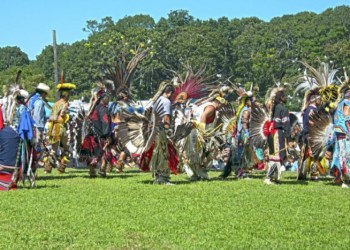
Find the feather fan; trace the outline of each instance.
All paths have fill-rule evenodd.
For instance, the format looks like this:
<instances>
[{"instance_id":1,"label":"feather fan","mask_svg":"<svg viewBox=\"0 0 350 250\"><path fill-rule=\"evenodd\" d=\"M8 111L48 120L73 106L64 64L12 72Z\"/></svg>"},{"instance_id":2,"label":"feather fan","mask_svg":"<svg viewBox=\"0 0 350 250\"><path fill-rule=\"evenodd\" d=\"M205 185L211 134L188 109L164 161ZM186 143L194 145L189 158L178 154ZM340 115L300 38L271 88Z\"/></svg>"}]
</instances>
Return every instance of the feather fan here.
<instances>
[{"instance_id":1,"label":"feather fan","mask_svg":"<svg viewBox=\"0 0 350 250\"><path fill-rule=\"evenodd\" d=\"M119 138L122 144L126 146L130 152L140 154L148 150L155 141L159 131L159 129L162 125L162 118L164 115L164 110L162 105L158 104L155 108L151 107L147 109L143 115L136 112L132 113L123 112L123 117L125 118L125 122L120 123L119 128Z\"/></svg>"},{"instance_id":2,"label":"feather fan","mask_svg":"<svg viewBox=\"0 0 350 250\"><path fill-rule=\"evenodd\" d=\"M193 124L185 115L181 110L175 110L174 115L173 113L174 127L175 127L174 134L171 139L175 142L177 142L188 136L191 132L193 128Z\"/></svg>"},{"instance_id":3,"label":"feather fan","mask_svg":"<svg viewBox=\"0 0 350 250\"><path fill-rule=\"evenodd\" d=\"M261 147L265 144L266 138L264 134L264 129L263 129L266 122L270 120L269 113L265 107L257 104L258 103L253 102L251 108L251 118L249 131L250 135L250 139L254 146Z\"/></svg>"},{"instance_id":4,"label":"feather fan","mask_svg":"<svg viewBox=\"0 0 350 250\"><path fill-rule=\"evenodd\" d=\"M219 111L219 118L223 125L222 128L223 132L230 133L228 132L232 132L233 127L236 126L237 119L236 116L236 111L232 104L229 103L229 104L224 105Z\"/></svg>"},{"instance_id":5,"label":"feather fan","mask_svg":"<svg viewBox=\"0 0 350 250\"><path fill-rule=\"evenodd\" d=\"M334 143L335 136L333 127L332 118L328 113L321 111L318 112L310 116L310 120L314 125L309 127L310 144L313 155L317 158L321 157L324 153L327 148L328 147Z\"/></svg>"}]
</instances>

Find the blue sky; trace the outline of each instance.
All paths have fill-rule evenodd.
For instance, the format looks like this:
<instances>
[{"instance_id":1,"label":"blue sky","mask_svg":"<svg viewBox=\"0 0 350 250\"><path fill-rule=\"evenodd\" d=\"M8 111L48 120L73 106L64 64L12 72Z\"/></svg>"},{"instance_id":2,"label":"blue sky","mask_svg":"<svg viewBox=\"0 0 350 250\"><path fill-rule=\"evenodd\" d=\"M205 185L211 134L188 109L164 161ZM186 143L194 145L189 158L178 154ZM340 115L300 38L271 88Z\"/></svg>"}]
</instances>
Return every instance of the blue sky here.
<instances>
[{"instance_id":1,"label":"blue sky","mask_svg":"<svg viewBox=\"0 0 350 250\"><path fill-rule=\"evenodd\" d=\"M265 21L269 21L273 17L281 16L285 14L293 14L304 11L308 11L319 13L328 8L343 5L350 5L350 0L243 0L245 1L232 0L115 0L0 0L0 47L9 46L17 46L28 55L30 59L35 59L45 46L52 43L52 30L57 30L57 43L72 43L87 37L87 33L81 31L85 26L87 20L100 20L107 16L111 16L115 21L126 16L131 16L137 14L148 14L158 21L160 17L166 17L168 13L172 10L184 9L189 11L190 15L203 20L210 18L216 19L220 17L225 16L230 19L255 16Z\"/></svg>"}]
</instances>

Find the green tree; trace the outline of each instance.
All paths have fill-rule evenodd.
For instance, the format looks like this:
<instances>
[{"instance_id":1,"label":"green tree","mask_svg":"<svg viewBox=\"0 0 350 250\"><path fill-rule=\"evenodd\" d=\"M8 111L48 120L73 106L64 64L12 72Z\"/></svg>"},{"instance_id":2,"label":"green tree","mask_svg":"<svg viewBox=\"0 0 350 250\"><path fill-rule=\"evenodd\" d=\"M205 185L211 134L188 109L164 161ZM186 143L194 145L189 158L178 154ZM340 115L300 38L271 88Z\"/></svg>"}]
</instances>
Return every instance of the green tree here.
<instances>
[{"instance_id":1,"label":"green tree","mask_svg":"<svg viewBox=\"0 0 350 250\"><path fill-rule=\"evenodd\" d=\"M10 46L6 46L8 47L4 47L0 48L0 71L2 71L11 68L9 67L17 66L21 67L29 64L29 61L28 56L26 53L22 52L20 48L16 46L12 47Z\"/></svg>"}]
</instances>

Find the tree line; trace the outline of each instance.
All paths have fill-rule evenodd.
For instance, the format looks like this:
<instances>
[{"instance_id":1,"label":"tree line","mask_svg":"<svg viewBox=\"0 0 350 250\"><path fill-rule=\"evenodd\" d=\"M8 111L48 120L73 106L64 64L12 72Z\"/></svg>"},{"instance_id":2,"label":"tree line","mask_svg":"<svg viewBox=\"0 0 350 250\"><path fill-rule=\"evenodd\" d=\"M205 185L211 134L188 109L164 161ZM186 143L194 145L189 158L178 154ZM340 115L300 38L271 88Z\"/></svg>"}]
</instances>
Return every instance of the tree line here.
<instances>
[{"instance_id":1,"label":"tree line","mask_svg":"<svg viewBox=\"0 0 350 250\"><path fill-rule=\"evenodd\" d=\"M259 96L263 97L267 89L276 82L293 82L302 72L302 65L297 61L304 60L313 65L325 59L333 61L334 67L341 68L350 66L350 6L340 6L334 8L330 8L319 14L306 12L274 18L266 22L255 17L230 19L223 17L216 19L201 20L194 17L186 10L175 10L156 22L151 16L140 14L113 21L111 17L105 17L101 21L89 20L83 30L89 33L88 38L69 44L58 44L59 71L64 71L66 81L75 83L77 87L75 95L89 97L92 85L97 81L107 79L118 81L114 76L125 69L133 58L143 51L144 55L130 77L128 84L135 98L145 99L152 96L162 81L173 78L174 72L183 73L189 65L195 70L205 66L207 77L213 81L219 83L228 79L233 82L249 85L252 83L260 88ZM0 47L0 86L13 82L18 69L22 70L22 84L31 91L39 81L54 86L53 47L48 44L32 62L19 47Z\"/></svg>"}]
</instances>

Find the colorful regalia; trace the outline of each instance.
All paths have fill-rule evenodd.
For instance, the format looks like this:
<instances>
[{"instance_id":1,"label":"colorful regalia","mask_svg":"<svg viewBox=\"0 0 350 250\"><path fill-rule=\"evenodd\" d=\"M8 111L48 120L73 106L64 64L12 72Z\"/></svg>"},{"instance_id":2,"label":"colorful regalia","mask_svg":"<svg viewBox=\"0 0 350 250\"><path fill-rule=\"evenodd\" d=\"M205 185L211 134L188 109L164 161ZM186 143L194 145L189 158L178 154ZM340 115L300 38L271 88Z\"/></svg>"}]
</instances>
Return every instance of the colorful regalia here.
<instances>
[{"instance_id":1,"label":"colorful regalia","mask_svg":"<svg viewBox=\"0 0 350 250\"><path fill-rule=\"evenodd\" d=\"M301 62L305 68L304 76L300 76L294 93L305 92L302 111L303 123L303 144L301 148L301 155L298 167L297 180L305 180L309 171L312 180L317 180L319 174L325 175L328 168L328 166L322 167L321 161L325 162L325 150L319 150L321 144L317 142L324 141L324 138L329 136L319 134L320 132L323 133L327 130L330 131L332 127L326 128L333 123L328 123L328 121L332 120L331 115L338 97L338 86L334 78L338 70L331 67L330 64L322 62L317 70L305 62ZM322 102L316 107L315 102L319 103ZM330 149L333 146L328 145ZM321 137L317 138L316 139L316 135Z\"/></svg>"},{"instance_id":2,"label":"colorful regalia","mask_svg":"<svg viewBox=\"0 0 350 250\"><path fill-rule=\"evenodd\" d=\"M141 155L141 166L145 172L145 170L152 170L155 179L153 183L159 183L168 184L170 179L170 171L177 175L177 169L178 159L176 150L174 146L174 142L181 140L183 137L188 135L192 128L192 123L186 123L179 126L174 131L168 121L171 116L171 102L169 99L174 90L171 84L161 84L160 88L153 100L155 101L153 105L146 109L144 114L123 112L124 121L119 124L119 138L122 144L126 146L131 153L140 154Z\"/></svg>"},{"instance_id":3,"label":"colorful regalia","mask_svg":"<svg viewBox=\"0 0 350 250\"><path fill-rule=\"evenodd\" d=\"M350 132L350 83L348 77L346 81L339 90L339 92L341 99L338 104L334 114L334 129L336 141L335 140L333 159L331 166L336 170L336 178L340 181L341 179L344 188L349 188L350 180L350 140L349 136Z\"/></svg>"},{"instance_id":4,"label":"colorful regalia","mask_svg":"<svg viewBox=\"0 0 350 250\"><path fill-rule=\"evenodd\" d=\"M195 100L200 100L205 97L208 97L211 84L202 76L205 69L203 68L196 73L194 73L191 69L186 72L184 79L180 74L176 79L177 80L174 94L172 98L175 105L175 126L177 126L193 121L195 125L190 134L177 144L178 148L181 153L180 160L181 164L188 175L192 180L203 179L208 179L207 173L207 169L213 157L214 152L209 150L210 144L208 138L204 135L205 129L209 129L209 126L214 126L216 119L216 112L203 123L201 125L201 116L207 106L213 105L218 106L211 102L207 101L197 106L192 103Z\"/></svg>"},{"instance_id":5,"label":"colorful regalia","mask_svg":"<svg viewBox=\"0 0 350 250\"><path fill-rule=\"evenodd\" d=\"M21 149L20 138L18 134L11 127L7 126L1 127L0 125L0 190L4 190L4 191L17 188L17 184L19 176L20 162L20 155Z\"/></svg>"},{"instance_id":6,"label":"colorful regalia","mask_svg":"<svg viewBox=\"0 0 350 250\"><path fill-rule=\"evenodd\" d=\"M34 122L25 104L25 100L27 99L29 95L27 91L23 89L18 85L16 85L10 88L10 92L13 91L12 96L14 101L10 113L8 123L18 134L20 137L20 143L19 164L21 167L19 173L20 178L22 179L23 185L25 185L28 179L31 188L35 186L35 178L37 153L35 149L35 142L34 137L35 133L34 128Z\"/></svg>"},{"instance_id":7,"label":"colorful regalia","mask_svg":"<svg viewBox=\"0 0 350 250\"><path fill-rule=\"evenodd\" d=\"M69 161L70 153L68 142L68 137L66 132L66 128L69 121L69 114L68 112L70 91L76 88L75 84L69 83L64 83L62 76L61 83L57 85L57 89L59 90L60 94L60 99L53 105L50 117L48 123L48 132L47 130L48 141L51 146L51 151L49 155L44 158L45 168L46 173L50 173L52 171L52 167L56 167L59 173L64 173L65 171L66 165Z\"/></svg>"},{"instance_id":8,"label":"colorful regalia","mask_svg":"<svg viewBox=\"0 0 350 250\"><path fill-rule=\"evenodd\" d=\"M119 101L110 104L109 109L110 111L112 124L111 125L111 136L112 140L111 147L111 159L107 167L107 173L111 172L112 168L115 168L117 173L119 173L123 171L125 165L125 161L127 157L131 157L131 155L127 148L123 146L118 138L118 127L120 123L124 121L123 113L133 113L138 112L136 113L142 114L144 111L143 107L138 105L130 99L129 93L128 89L124 88L126 89L121 90L118 96Z\"/></svg>"},{"instance_id":9,"label":"colorful regalia","mask_svg":"<svg viewBox=\"0 0 350 250\"><path fill-rule=\"evenodd\" d=\"M104 177L106 174L107 161L108 162L111 156L109 152L109 148L111 141L110 137L111 127L111 119L108 107L109 98L109 94L104 91L105 90L100 90L97 94L97 99L90 111L87 118L88 126L88 130L81 146L81 157L86 160L89 166L90 172L90 177L95 177L96 175L95 169L99 164L99 174Z\"/></svg>"}]
</instances>

